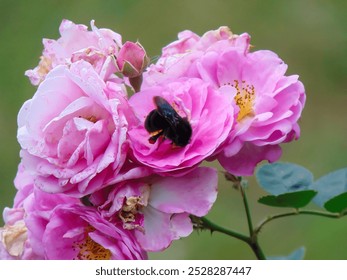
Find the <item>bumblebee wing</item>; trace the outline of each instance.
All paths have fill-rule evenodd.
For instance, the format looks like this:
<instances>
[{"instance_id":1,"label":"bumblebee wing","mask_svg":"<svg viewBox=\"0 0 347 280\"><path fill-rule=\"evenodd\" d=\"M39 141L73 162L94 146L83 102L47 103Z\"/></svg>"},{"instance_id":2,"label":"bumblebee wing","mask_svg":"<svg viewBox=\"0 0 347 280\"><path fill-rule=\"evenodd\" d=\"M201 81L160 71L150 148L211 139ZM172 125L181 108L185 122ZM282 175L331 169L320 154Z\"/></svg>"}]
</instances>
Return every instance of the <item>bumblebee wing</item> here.
<instances>
[{"instance_id":1,"label":"bumblebee wing","mask_svg":"<svg viewBox=\"0 0 347 280\"><path fill-rule=\"evenodd\" d=\"M159 96L155 96L154 99L154 103L156 104L158 113L166 120L169 125L173 128L178 125L178 124L182 118L181 118L171 105L163 98Z\"/></svg>"}]
</instances>

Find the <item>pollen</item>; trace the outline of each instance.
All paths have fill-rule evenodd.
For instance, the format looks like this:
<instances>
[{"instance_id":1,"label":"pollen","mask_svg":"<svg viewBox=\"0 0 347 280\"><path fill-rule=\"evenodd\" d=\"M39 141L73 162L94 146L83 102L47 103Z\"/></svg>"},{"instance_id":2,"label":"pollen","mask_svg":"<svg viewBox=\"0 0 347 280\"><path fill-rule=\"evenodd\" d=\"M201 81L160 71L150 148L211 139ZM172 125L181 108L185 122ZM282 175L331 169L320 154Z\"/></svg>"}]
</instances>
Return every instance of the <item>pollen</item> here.
<instances>
[{"instance_id":1,"label":"pollen","mask_svg":"<svg viewBox=\"0 0 347 280\"><path fill-rule=\"evenodd\" d=\"M98 119L93 115L86 117L79 116L79 118L83 118L91 122L96 123Z\"/></svg>"},{"instance_id":2,"label":"pollen","mask_svg":"<svg viewBox=\"0 0 347 280\"><path fill-rule=\"evenodd\" d=\"M241 84L238 80L234 80L234 84L231 86L235 88L237 92L234 98L235 101L240 110L238 114L237 121L239 122L245 118L249 116L253 116L254 114L253 105L254 107L255 93L255 89L253 85L249 85L244 81L243 80Z\"/></svg>"},{"instance_id":3,"label":"pollen","mask_svg":"<svg viewBox=\"0 0 347 280\"><path fill-rule=\"evenodd\" d=\"M95 123L97 122L97 118L96 117L92 115L92 116L85 118L89 121Z\"/></svg>"},{"instance_id":4,"label":"pollen","mask_svg":"<svg viewBox=\"0 0 347 280\"><path fill-rule=\"evenodd\" d=\"M74 251L78 250L77 256L73 259L78 260L110 260L111 258L111 252L110 250L105 248L101 245L93 240L89 235L88 233L93 231L95 230L92 226L88 226L85 230L85 239L81 242L74 242L73 245L73 249Z\"/></svg>"}]
</instances>

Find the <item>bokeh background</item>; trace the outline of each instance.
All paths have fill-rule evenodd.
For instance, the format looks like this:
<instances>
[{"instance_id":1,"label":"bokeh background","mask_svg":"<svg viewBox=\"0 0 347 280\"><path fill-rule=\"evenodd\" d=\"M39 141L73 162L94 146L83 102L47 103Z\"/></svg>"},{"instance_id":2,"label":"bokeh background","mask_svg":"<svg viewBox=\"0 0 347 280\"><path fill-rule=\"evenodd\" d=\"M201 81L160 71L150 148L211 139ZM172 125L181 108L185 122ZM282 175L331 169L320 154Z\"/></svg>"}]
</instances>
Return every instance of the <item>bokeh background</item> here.
<instances>
[{"instance_id":1,"label":"bokeh background","mask_svg":"<svg viewBox=\"0 0 347 280\"><path fill-rule=\"evenodd\" d=\"M275 51L289 66L287 74L298 74L305 85L307 94L307 103L301 120L302 136L299 141L283 146L283 160L303 165L312 171L316 178L347 165L347 1L335 0L292 0L288 1L270 0L247 1L241 0L165 0L122 0L96 0L37 0L0 0L0 185L0 212L6 206L11 206L15 192L13 181L19 161L19 146L16 141L16 115L23 102L34 94L35 89L24 75L24 71L37 65L42 49L42 37L55 39L59 37L58 28L62 19L66 18L89 26L90 20L95 18L97 27L106 27L122 34L124 40L139 40L151 57L159 55L163 46L176 39L178 31L189 29L199 34L226 24L237 34L248 32L256 49L269 49ZM306 259L347 259L347 219L333 220L310 216L298 216L272 222L260 233L260 243L267 255L284 255L303 245L307 246ZM253 253L244 243L217 233L195 232L189 237L175 242L164 252L150 254L151 259L254 259ZM246 233L247 225L239 194L229 186L221 175L219 197L208 218L222 225ZM251 177L248 192L253 219L255 224L270 214L280 211L256 203L257 198L265 194Z\"/></svg>"}]
</instances>

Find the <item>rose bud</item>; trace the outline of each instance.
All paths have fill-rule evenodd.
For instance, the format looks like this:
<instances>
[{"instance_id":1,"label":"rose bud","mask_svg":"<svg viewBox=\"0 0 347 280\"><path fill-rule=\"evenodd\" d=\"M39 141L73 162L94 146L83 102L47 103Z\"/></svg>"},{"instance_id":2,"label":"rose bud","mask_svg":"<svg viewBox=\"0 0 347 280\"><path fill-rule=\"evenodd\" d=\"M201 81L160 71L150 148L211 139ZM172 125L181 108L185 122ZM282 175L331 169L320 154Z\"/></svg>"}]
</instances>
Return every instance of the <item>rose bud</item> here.
<instances>
[{"instance_id":1,"label":"rose bud","mask_svg":"<svg viewBox=\"0 0 347 280\"><path fill-rule=\"evenodd\" d=\"M128 77L130 83L133 87L136 92L139 91L142 81L142 74L144 70L147 66L149 62L149 59L147 55L145 50L140 43L137 42L135 43L127 41L121 48L117 57L117 62L116 62L120 72L126 77Z\"/></svg>"}]
</instances>

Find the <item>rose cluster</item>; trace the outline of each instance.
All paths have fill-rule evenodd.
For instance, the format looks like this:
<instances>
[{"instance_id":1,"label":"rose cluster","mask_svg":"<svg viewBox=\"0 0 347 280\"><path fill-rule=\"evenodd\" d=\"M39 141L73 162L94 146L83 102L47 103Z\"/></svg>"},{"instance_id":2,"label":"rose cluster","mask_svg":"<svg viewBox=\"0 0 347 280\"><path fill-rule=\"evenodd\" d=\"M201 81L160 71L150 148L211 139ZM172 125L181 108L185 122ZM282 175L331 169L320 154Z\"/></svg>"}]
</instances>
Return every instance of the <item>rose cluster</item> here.
<instances>
[{"instance_id":1,"label":"rose cluster","mask_svg":"<svg viewBox=\"0 0 347 280\"><path fill-rule=\"evenodd\" d=\"M200 36L190 31L179 32L178 39L163 48L161 56L151 65L144 49L138 42L123 42L120 35L108 29L99 29L91 21L91 29L64 19L59 29L61 36L58 40L43 39L44 49L38 66L25 73L37 88L33 97L24 103L18 115L18 137L21 160L15 180L16 194L13 207L4 209L5 226L0 229L0 259L147 259L147 252L163 251L175 240L189 235L194 229L189 215L201 217L208 213L217 197L218 176L215 168L201 166L202 162L217 160L227 172L240 176L252 175L255 167L261 160L276 161L281 155L280 144L296 139L301 135L298 123L305 101L305 90L297 75L285 76L287 66L275 53L265 50L251 51L249 34L234 35L226 26Z\"/></svg>"}]
</instances>

